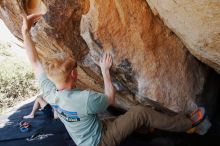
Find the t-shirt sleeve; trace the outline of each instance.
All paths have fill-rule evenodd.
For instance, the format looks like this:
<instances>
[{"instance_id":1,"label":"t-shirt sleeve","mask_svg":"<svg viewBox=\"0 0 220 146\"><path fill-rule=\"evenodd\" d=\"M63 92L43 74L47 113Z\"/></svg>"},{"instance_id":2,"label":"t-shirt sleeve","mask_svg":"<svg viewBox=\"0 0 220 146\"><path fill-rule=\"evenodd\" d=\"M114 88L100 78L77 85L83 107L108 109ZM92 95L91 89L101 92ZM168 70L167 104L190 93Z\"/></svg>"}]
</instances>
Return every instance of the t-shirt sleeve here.
<instances>
[{"instance_id":1,"label":"t-shirt sleeve","mask_svg":"<svg viewBox=\"0 0 220 146\"><path fill-rule=\"evenodd\" d=\"M56 88L55 84L50 81L47 77L45 73L43 73L39 76L38 80L41 91L42 89L43 95L44 100L50 104L54 104L55 100L54 102L55 96Z\"/></svg>"},{"instance_id":2,"label":"t-shirt sleeve","mask_svg":"<svg viewBox=\"0 0 220 146\"><path fill-rule=\"evenodd\" d=\"M88 114L95 114L103 112L106 110L109 104L108 105L108 100L107 96L101 93L96 92L92 91L89 91L87 106L87 110Z\"/></svg>"}]
</instances>

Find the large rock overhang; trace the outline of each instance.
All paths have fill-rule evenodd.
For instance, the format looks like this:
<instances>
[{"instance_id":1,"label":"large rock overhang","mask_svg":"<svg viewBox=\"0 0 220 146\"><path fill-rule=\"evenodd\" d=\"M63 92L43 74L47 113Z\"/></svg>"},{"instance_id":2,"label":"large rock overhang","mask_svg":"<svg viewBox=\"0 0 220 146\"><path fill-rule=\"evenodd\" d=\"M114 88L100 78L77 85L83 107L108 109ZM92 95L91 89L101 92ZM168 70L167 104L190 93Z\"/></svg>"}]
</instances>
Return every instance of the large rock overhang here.
<instances>
[{"instance_id":1,"label":"large rock overhang","mask_svg":"<svg viewBox=\"0 0 220 146\"><path fill-rule=\"evenodd\" d=\"M107 51L111 53L114 59L111 73L113 77L114 84L119 91L117 93L117 106L127 109L132 105L139 104L150 104L155 107L159 107L177 112L187 112L192 110L195 106L194 102L197 96L202 92L204 83L206 78L206 67L193 57L179 38L162 21L157 15L154 15L147 2L142 0L123 1L79 0L70 1L50 0L43 0L46 9L46 13L37 23L32 29L31 33L36 44L38 52L42 60L55 57L60 54L65 53L71 54L78 61L79 67L78 69L79 73L78 86L85 88L89 88L101 92L103 91L103 83L101 73L98 65L98 61L103 52ZM17 0L11 1L1 0L0 15L13 34L22 39L20 31L22 21L20 15L25 12L30 14L34 11L27 11L21 1Z\"/></svg>"}]
</instances>

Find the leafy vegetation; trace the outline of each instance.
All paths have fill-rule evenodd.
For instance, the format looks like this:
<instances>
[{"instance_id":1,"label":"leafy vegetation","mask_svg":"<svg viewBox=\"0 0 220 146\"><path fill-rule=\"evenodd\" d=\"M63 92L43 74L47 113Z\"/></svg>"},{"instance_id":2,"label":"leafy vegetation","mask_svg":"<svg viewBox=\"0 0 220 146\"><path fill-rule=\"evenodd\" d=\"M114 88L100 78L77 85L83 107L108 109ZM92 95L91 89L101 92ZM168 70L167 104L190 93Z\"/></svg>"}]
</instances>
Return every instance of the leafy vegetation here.
<instances>
[{"instance_id":1,"label":"leafy vegetation","mask_svg":"<svg viewBox=\"0 0 220 146\"><path fill-rule=\"evenodd\" d=\"M2 112L9 107L13 106L20 101L24 100L34 95L38 92L38 89L36 85L35 86L34 76L30 66L25 60L16 56L14 52L9 49L11 45L7 44L2 44L4 45L0 45L0 113Z\"/></svg>"}]
</instances>

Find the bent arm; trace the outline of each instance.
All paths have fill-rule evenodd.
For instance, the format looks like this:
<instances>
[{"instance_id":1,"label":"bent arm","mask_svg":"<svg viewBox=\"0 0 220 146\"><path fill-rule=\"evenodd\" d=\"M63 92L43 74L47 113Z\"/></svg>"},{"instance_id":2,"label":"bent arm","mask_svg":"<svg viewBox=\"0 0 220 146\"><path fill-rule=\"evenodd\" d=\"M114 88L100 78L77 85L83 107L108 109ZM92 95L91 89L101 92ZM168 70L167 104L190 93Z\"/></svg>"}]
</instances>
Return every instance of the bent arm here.
<instances>
[{"instance_id":1,"label":"bent arm","mask_svg":"<svg viewBox=\"0 0 220 146\"><path fill-rule=\"evenodd\" d=\"M115 102L115 91L112 83L110 74L109 70L103 70L102 73L104 80L104 91L106 96L108 97L109 105L113 105Z\"/></svg>"},{"instance_id":2,"label":"bent arm","mask_svg":"<svg viewBox=\"0 0 220 146\"><path fill-rule=\"evenodd\" d=\"M110 71L109 71L112 65L112 58L110 54L104 53L103 57L102 58L101 60L100 58L100 65L102 73L104 80L104 88L105 94L108 98L109 105L111 105L115 103L115 92L114 88L112 84L110 73Z\"/></svg>"}]
</instances>

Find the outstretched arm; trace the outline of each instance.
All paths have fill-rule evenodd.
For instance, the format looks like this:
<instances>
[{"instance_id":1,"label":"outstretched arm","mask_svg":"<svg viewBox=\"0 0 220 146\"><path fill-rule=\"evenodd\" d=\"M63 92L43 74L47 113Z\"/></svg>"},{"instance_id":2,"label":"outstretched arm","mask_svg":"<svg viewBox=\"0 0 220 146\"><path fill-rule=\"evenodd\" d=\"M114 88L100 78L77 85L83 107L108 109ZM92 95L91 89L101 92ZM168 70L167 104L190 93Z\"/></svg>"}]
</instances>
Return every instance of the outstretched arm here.
<instances>
[{"instance_id":1,"label":"outstretched arm","mask_svg":"<svg viewBox=\"0 0 220 146\"><path fill-rule=\"evenodd\" d=\"M100 65L102 73L104 80L105 95L108 97L109 105L111 105L115 103L115 92L114 88L112 84L110 73L109 71L111 66L112 66L112 58L110 54L105 53L103 57L100 61Z\"/></svg>"},{"instance_id":2,"label":"outstretched arm","mask_svg":"<svg viewBox=\"0 0 220 146\"><path fill-rule=\"evenodd\" d=\"M23 17L22 34L24 42L24 47L28 56L30 62L32 66L34 71L35 77L38 77L43 71L43 69L38 55L34 44L31 38L30 33L29 34L30 29L35 22L43 15L40 14L31 14L33 15L25 16L21 16Z\"/></svg>"}]
</instances>

